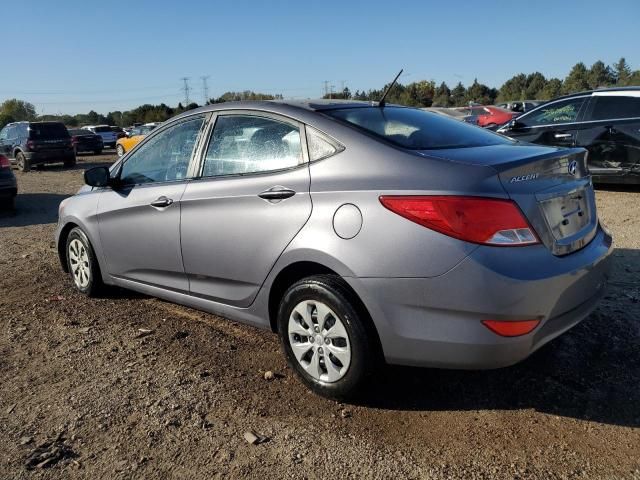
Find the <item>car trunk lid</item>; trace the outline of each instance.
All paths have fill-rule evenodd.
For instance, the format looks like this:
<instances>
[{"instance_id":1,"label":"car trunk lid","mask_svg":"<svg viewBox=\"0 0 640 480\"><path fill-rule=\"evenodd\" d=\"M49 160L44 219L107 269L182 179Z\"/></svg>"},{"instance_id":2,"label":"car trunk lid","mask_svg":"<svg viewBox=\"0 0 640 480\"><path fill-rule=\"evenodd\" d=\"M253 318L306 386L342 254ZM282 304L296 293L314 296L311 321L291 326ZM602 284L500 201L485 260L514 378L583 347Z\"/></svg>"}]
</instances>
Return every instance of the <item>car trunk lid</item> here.
<instances>
[{"instance_id":1,"label":"car trunk lid","mask_svg":"<svg viewBox=\"0 0 640 480\"><path fill-rule=\"evenodd\" d=\"M564 149L531 145L496 145L461 149L423 151L424 154L458 162L489 166L496 170L499 179L510 198L516 202L527 218L542 242L556 255L566 255L582 248L595 236L598 222L593 186L586 164L586 151L578 148Z\"/></svg>"}]
</instances>

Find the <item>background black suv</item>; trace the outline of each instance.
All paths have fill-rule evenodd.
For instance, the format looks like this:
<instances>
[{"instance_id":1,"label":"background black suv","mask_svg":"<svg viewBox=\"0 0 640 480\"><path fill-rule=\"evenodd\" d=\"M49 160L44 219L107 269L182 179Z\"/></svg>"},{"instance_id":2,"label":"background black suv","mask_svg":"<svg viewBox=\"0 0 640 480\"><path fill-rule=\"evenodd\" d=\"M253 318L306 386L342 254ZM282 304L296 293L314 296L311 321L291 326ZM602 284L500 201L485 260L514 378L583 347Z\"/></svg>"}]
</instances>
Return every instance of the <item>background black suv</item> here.
<instances>
[{"instance_id":1,"label":"background black suv","mask_svg":"<svg viewBox=\"0 0 640 480\"><path fill-rule=\"evenodd\" d=\"M589 151L588 165L595 182L609 183L640 183L640 87L629 87L597 90L573 94L550 101L508 123L497 131L518 140L549 145L571 147L576 146L585 148Z\"/></svg>"},{"instance_id":2,"label":"background black suv","mask_svg":"<svg viewBox=\"0 0 640 480\"><path fill-rule=\"evenodd\" d=\"M13 160L21 171L29 171L33 165L46 163L63 162L65 166L70 167L75 165L76 159L69 132L62 122L17 122L6 125L0 132L0 153Z\"/></svg>"}]
</instances>

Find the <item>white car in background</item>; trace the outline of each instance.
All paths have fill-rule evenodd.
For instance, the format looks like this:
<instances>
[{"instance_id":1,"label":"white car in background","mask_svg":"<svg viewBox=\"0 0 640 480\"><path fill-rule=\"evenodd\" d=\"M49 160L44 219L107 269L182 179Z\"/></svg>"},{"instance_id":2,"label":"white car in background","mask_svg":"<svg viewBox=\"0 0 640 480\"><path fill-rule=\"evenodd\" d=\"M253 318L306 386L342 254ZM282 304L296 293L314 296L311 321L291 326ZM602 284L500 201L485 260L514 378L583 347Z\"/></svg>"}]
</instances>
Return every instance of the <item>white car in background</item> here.
<instances>
[{"instance_id":1,"label":"white car in background","mask_svg":"<svg viewBox=\"0 0 640 480\"><path fill-rule=\"evenodd\" d=\"M116 143L117 139L117 134L112 129L109 125L99 125L95 126L86 126L81 128L90 131L101 136L105 148L115 148Z\"/></svg>"}]
</instances>

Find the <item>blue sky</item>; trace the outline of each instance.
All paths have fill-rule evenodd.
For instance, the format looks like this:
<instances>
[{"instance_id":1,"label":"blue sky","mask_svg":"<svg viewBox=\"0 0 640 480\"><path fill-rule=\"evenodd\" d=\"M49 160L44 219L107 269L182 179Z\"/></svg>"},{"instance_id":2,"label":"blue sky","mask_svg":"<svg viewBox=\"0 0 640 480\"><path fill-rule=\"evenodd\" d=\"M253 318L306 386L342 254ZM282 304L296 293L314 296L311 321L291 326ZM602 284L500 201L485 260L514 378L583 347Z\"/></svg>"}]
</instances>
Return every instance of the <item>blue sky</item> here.
<instances>
[{"instance_id":1,"label":"blue sky","mask_svg":"<svg viewBox=\"0 0 640 480\"><path fill-rule=\"evenodd\" d=\"M405 68L401 83L424 79L469 84L475 79L497 88L515 73L539 71L545 75L563 77L578 60L589 65L600 58L610 65L623 55L634 69L640 69L640 1L458 1L306 1L174 1L11 0L2 3L4 61L0 79L0 100L15 97L35 103L38 113L80 113L93 109L101 113L117 109L127 109L146 103L177 104L182 98L180 77L190 76L191 99L202 103L202 76L209 76L209 96L218 96L226 91L247 89L304 98L321 96L323 80L329 80L338 90L344 82L351 90L377 88L390 81L400 68Z\"/></svg>"}]
</instances>

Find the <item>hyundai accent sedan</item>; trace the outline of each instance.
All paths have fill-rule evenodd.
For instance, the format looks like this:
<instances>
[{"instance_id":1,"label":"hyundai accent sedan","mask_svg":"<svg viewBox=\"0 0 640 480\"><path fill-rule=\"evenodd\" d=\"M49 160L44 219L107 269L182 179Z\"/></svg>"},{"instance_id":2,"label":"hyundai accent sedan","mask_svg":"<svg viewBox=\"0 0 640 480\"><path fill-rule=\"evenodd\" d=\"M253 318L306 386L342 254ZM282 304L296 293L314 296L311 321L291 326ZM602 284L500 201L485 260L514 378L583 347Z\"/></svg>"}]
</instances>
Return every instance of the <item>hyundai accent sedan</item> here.
<instances>
[{"instance_id":1,"label":"hyundai accent sedan","mask_svg":"<svg viewBox=\"0 0 640 480\"><path fill-rule=\"evenodd\" d=\"M86 187L61 203L56 237L61 263L79 291L93 297L106 285L124 287L277 332L289 364L307 386L320 394L340 398L356 394L381 363L472 369L503 367L516 363L587 317L601 297L607 280L612 239L599 222L591 179L585 163L585 150L522 144L486 130L418 109L358 102L309 101L305 102L244 102L213 105L190 111L163 124L109 168L100 167L85 171Z\"/></svg>"}]
</instances>

